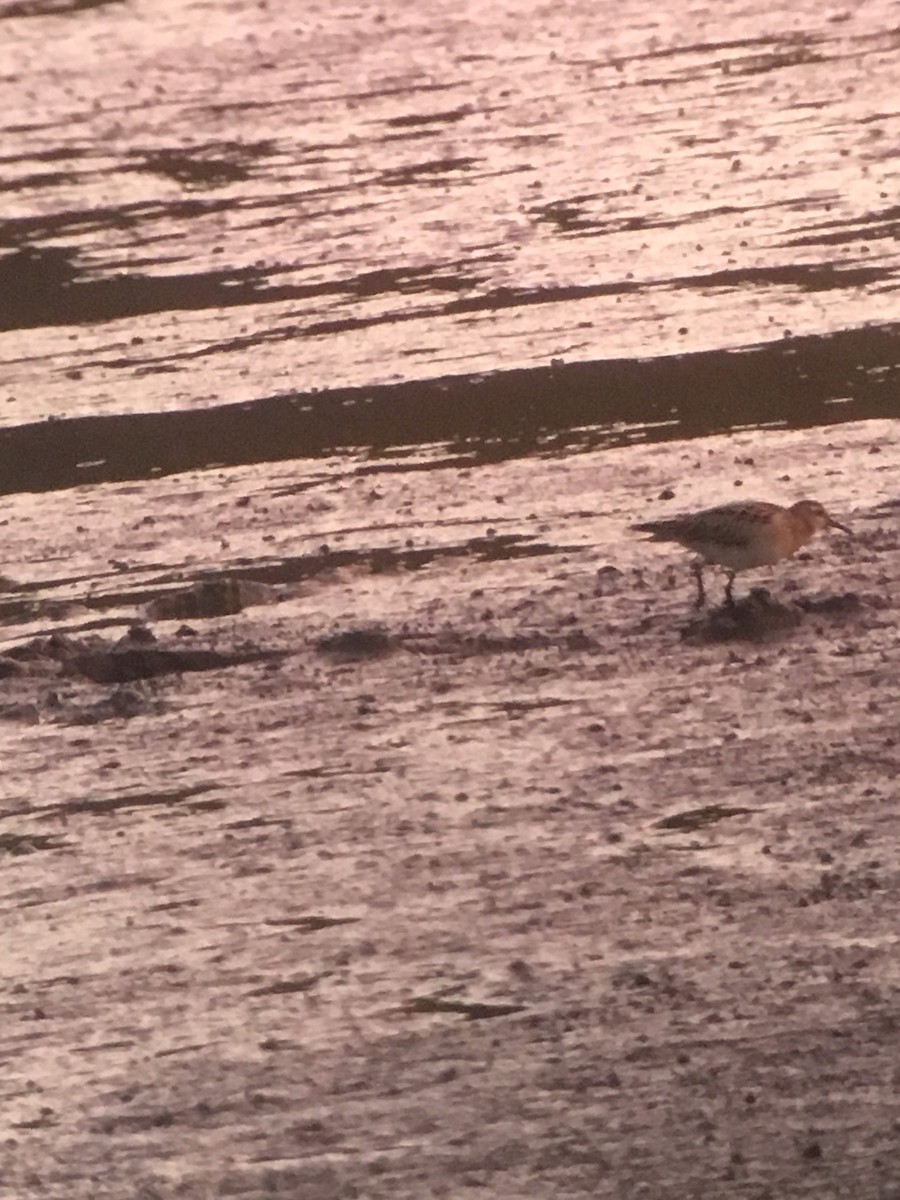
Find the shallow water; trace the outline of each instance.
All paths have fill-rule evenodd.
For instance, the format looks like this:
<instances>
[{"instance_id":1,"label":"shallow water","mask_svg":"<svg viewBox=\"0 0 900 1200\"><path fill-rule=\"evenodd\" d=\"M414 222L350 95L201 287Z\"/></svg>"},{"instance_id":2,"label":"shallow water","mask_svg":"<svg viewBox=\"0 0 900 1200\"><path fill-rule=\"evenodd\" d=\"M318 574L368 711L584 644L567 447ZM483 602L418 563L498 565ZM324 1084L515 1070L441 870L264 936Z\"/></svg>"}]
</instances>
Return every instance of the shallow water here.
<instances>
[{"instance_id":1,"label":"shallow water","mask_svg":"<svg viewBox=\"0 0 900 1200\"><path fill-rule=\"evenodd\" d=\"M3 489L54 486L212 462L319 453L324 448L500 437L519 453L547 433L578 444L572 429L601 428L590 444L633 426L643 438L756 423L830 420L829 404L851 401L854 416L893 415L898 317L895 162L900 116L890 98L900 71L900 34L887 2L852 10L796 3L779 16L760 3L680 7L677 16L634 1L603 12L590 5L447 6L163 4L34 3L0 4L0 154L4 187L0 266L0 421L8 428L63 417L192 413L190 454L178 421L20 431ZM74 475L77 462L100 460L111 467ZM760 346L752 357L722 352ZM123 466L122 440L136 448Z\"/></svg>"}]
</instances>

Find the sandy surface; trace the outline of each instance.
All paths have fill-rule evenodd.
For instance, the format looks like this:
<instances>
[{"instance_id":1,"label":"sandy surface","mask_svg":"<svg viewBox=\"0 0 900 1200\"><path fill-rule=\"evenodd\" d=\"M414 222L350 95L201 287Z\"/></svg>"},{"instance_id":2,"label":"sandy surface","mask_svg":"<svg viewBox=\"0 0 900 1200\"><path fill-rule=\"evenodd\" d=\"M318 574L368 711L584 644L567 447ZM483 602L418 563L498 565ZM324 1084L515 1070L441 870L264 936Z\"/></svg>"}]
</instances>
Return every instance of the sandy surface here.
<instances>
[{"instance_id":1,"label":"sandy surface","mask_svg":"<svg viewBox=\"0 0 900 1200\"><path fill-rule=\"evenodd\" d=\"M428 459L331 459L7 498L7 574L0 666L2 936L3 1198L404 1197L719 1197L896 1200L898 1189L897 873L900 428L885 421L520 460L461 472ZM764 618L737 626L694 616L684 555L631 537L629 520L746 494L751 478L756 495L823 498L856 535L821 538L799 559L739 584L771 588L746 604Z\"/></svg>"}]
</instances>

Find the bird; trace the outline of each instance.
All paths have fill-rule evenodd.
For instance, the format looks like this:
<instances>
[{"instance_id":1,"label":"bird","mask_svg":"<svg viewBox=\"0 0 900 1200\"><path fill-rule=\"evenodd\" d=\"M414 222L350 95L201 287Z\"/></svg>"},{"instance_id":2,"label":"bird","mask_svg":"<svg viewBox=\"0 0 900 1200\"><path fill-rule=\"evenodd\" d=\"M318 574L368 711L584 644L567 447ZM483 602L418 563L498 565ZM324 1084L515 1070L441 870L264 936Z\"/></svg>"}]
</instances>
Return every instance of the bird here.
<instances>
[{"instance_id":1,"label":"bird","mask_svg":"<svg viewBox=\"0 0 900 1200\"><path fill-rule=\"evenodd\" d=\"M726 568L725 602L728 607L734 608L733 586L736 573L750 568L772 565L792 555L818 532L827 528L835 528L852 537L851 530L831 516L819 501L804 499L786 507L768 501L750 500L732 502L699 511L632 525L633 531L651 534L650 541L677 542L699 556L691 566L699 588L695 607L700 608L707 602L702 573L706 565L715 564Z\"/></svg>"}]
</instances>

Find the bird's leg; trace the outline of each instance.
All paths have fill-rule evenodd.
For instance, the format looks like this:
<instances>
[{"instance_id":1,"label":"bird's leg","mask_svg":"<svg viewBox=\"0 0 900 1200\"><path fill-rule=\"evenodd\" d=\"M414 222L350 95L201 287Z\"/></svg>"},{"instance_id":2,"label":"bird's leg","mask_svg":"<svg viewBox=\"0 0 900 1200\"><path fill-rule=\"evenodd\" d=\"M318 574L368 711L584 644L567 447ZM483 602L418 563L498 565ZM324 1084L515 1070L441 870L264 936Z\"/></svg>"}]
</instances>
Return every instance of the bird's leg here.
<instances>
[{"instance_id":1,"label":"bird's leg","mask_svg":"<svg viewBox=\"0 0 900 1200\"><path fill-rule=\"evenodd\" d=\"M735 608L735 602L733 596L733 588L736 572L730 569L727 573L727 580L725 590L725 599L726 605L730 608Z\"/></svg>"},{"instance_id":2,"label":"bird's leg","mask_svg":"<svg viewBox=\"0 0 900 1200\"><path fill-rule=\"evenodd\" d=\"M696 579L698 591L695 607L699 609L705 605L706 601L706 596L703 578L703 568L704 564L699 560L692 563L692 570Z\"/></svg>"}]
</instances>

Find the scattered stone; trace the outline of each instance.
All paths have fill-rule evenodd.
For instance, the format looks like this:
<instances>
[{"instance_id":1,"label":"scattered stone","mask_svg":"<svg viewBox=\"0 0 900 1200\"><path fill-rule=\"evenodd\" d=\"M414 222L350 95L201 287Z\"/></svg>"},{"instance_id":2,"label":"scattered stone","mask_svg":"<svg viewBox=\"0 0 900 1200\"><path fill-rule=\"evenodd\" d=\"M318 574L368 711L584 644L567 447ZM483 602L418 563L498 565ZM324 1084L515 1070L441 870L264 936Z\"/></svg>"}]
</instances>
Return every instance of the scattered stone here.
<instances>
[{"instance_id":1,"label":"scattered stone","mask_svg":"<svg viewBox=\"0 0 900 1200\"><path fill-rule=\"evenodd\" d=\"M137 622L131 625L121 641L122 643L127 642L135 644L151 644L156 643L157 639L152 630L144 622Z\"/></svg>"},{"instance_id":2,"label":"scattered stone","mask_svg":"<svg viewBox=\"0 0 900 1200\"><path fill-rule=\"evenodd\" d=\"M596 581L593 594L597 597L617 593L621 588L624 576L622 570L611 564L607 564L597 569L596 574Z\"/></svg>"}]
</instances>

